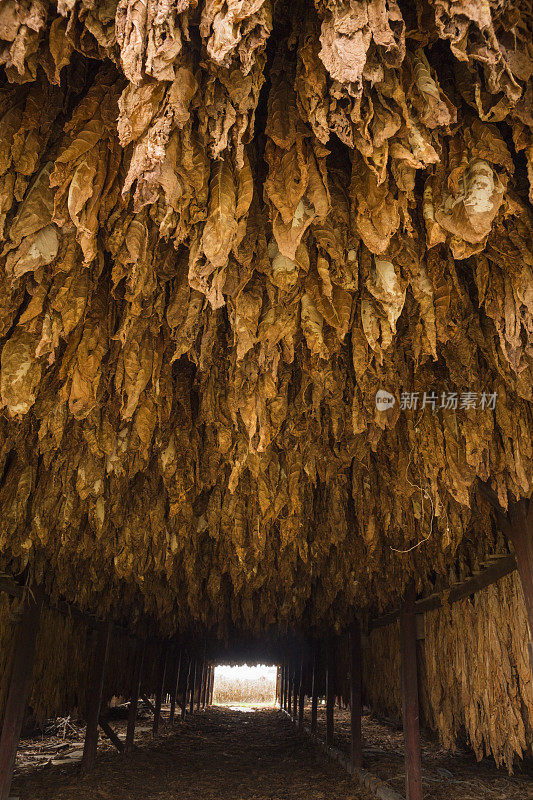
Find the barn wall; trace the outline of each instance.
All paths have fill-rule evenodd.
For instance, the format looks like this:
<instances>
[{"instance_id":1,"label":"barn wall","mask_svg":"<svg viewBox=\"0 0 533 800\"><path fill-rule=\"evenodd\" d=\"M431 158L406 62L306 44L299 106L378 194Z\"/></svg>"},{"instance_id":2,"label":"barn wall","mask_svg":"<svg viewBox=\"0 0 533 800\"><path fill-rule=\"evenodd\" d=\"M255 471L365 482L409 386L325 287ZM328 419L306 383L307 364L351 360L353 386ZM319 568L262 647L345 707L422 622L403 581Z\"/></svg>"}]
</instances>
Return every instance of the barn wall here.
<instances>
[{"instance_id":1,"label":"barn wall","mask_svg":"<svg viewBox=\"0 0 533 800\"><path fill-rule=\"evenodd\" d=\"M88 681L94 643L94 631L78 617L71 617L44 606L37 638L34 671L28 704L36 721L42 723L49 718L71 714L84 716ZM116 630L111 639L104 685L104 701L109 700L114 696L127 696L130 690L135 658L135 646L133 638ZM3 716L11 671L14 638L20 602L0 592L0 724ZM157 678L157 665L161 644L152 640L146 647L142 690L149 694L154 691ZM170 691L171 670L168 670L166 691Z\"/></svg>"},{"instance_id":2,"label":"barn wall","mask_svg":"<svg viewBox=\"0 0 533 800\"><path fill-rule=\"evenodd\" d=\"M515 572L466 600L425 615L425 638L419 647L421 716L425 723L438 733L442 744L453 751L458 733L464 734L477 756L492 755L498 764L505 764L510 770L515 755L522 756L533 744L533 681L527 646L527 628L525 604L519 579ZM365 696L372 708L385 715L401 719L399 624L372 631L366 643L364 655Z\"/></svg>"}]
</instances>

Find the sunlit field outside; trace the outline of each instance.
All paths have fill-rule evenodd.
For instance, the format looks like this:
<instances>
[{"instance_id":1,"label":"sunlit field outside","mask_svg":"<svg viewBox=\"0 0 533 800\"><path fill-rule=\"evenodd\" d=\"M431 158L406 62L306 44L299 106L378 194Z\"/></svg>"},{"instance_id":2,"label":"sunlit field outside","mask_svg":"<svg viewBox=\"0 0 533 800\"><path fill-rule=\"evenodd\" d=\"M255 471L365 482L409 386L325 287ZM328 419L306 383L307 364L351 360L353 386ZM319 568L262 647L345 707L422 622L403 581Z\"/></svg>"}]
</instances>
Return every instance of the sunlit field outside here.
<instances>
[{"instance_id":1,"label":"sunlit field outside","mask_svg":"<svg viewBox=\"0 0 533 800\"><path fill-rule=\"evenodd\" d=\"M275 704L276 698L276 686L277 668L273 666L260 665L250 666L246 665L236 666L222 665L215 668L213 703L217 705L245 707L271 706Z\"/></svg>"}]
</instances>

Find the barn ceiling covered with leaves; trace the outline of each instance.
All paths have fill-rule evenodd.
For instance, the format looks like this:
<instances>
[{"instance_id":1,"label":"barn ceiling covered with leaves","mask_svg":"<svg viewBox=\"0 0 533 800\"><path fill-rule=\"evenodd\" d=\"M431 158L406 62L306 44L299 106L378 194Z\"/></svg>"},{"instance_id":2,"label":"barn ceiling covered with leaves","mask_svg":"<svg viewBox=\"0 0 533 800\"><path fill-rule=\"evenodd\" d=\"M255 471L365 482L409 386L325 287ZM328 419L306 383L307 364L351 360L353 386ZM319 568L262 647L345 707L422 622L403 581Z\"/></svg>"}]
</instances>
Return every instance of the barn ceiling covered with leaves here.
<instances>
[{"instance_id":1,"label":"barn ceiling covered with leaves","mask_svg":"<svg viewBox=\"0 0 533 800\"><path fill-rule=\"evenodd\" d=\"M502 502L531 495L533 477L533 275L531 189L533 178L533 11L521 0L295 0L57 0L6 0L0 6L0 393L0 570L22 574L84 607L153 613L170 630L197 620L223 631L230 623L244 630L345 619L354 607L386 608L413 574L420 587L461 559L476 559L499 542L478 482L489 482ZM397 400L389 410L376 408L376 391L389 391ZM418 408L400 406L401 393L417 394Z\"/></svg>"}]
</instances>

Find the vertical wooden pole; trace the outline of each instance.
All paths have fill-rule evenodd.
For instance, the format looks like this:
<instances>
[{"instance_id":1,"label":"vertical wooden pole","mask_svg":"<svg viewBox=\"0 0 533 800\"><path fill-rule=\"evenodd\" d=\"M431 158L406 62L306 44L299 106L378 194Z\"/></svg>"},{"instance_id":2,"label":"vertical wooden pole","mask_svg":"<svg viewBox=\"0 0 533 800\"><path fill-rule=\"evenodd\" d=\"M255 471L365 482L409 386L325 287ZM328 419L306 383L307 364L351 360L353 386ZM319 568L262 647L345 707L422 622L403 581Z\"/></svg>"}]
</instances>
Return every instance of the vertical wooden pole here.
<instances>
[{"instance_id":1,"label":"vertical wooden pole","mask_svg":"<svg viewBox=\"0 0 533 800\"><path fill-rule=\"evenodd\" d=\"M187 712L187 708L189 688L191 672L191 668L192 664L190 655L187 655L187 666L186 677L184 685L183 702L181 712L181 716L183 720L186 716Z\"/></svg>"},{"instance_id":2,"label":"vertical wooden pole","mask_svg":"<svg viewBox=\"0 0 533 800\"><path fill-rule=\"evenodd\" d=\"M202 708L205 709L207 701L207 691L209 671L209 665L205 659L204 672L203 680L202 697Z\"/></svg>"},{"instance_id":3,"label":"vertical wooden pole","mask_svg":"<svg viewBox=\"0 0 533 800\"><path fill-rule=\"evenodd\" d=\"M161 645L161 650L158 662L158 668L156 689L155 702L155 707L152 732L154 737L158 735L161 713L162 699L164 689L165 681L167 659L168 645L166 641Z\"/></svg>"},{"instance_id":4,"label":"vertical wooden pole","mask_svg":"<svg viewBox=\"0 0 533 800\"><path fill-rule=\"evenodd\" d=\"M212 667L211 687L210 688L210 705L214 704L213 703L214 690L215 676L215 670L216 668L214 664Z\"/></svg>"},{"instance_id":5,"label":"vertical wooden pole","mask_svg":"<svg viewBox=\"0 0 533 800\"><path fill-rule=\"evenodd\" d=\"M205 655L200 663L200 666L198 678L198 691L197 706L197 710L200 710L201 706L203 689L203 685L205 673Z\"/></svg>"},{"instance_id":6,"label":"vertical wooden pole","mask_svg":"<svg viewBox=\"0 0 533 800\"><path fill-rule=\"evenodd\" d=\"M416 598L414 583L412 581L406 591L400 615L402 695L406 783L406 800L422 800L421 753L420 742L417 661L416 642L415 598Z\"/></svg>"},{"instance_id":7,"label":"vertical wooden pole","mask_svg":"<svg viewBox=\"0 0 533 800\"><path fill-rule=\"evenodd\" d=\"M531 669L533 670L533 498L509 505L509 526L505 528L512 543L516 558L517 566L522 586L529 626L529 645Z\"/></svg>"},{"instance_id":8,"label":"vertical wooden pole","mask_svg":"<svg viewBox=\"0 0 533 800\"><path fill-rule=\"evenodd\" d=\"M304 722L304 706L305 694L304 671L304 656L301 654L300 663L299 688L298 709L298 726L299 730L303 730Z\"/></svg>"},{"instance_id":9,"label":"vertical wooden pole","mask_svg":"<svg viewBox=\"0 0 533 800\"><path fill-rule=\"evenodd\" d=\"M141 690L142 670L144 658L144 653L145 645L141 640L137 640L134 669L130 699L125 746L125 752L128 753L132 751L134 746L134 738L138 707L138 701Z\"/></svg>"},{"instance_id":10,"label":"vertical wooden pole","mask_svg":"<svg viewBox=\"0 0 533 800\"><path fill-rule=\"evenodd\" d=\"M190 706L190 714L194 713L195 694L196 684L197 660L195 656L192 660L191 673L191 683Z\"/></svg>"},{"instance_id":11,"label":"vertical wooden pole","mask_svg":"<svg viewBox=\"0 0 533 800\"><path fill-rule=\"evenodd\" d=\"M318 693L319 667L319 651L317 643L315 641L313 651L312 682L312 695L311 718L311 733L315 734L317 730Z\"/></svg>"},{"instance_id":12,"label":"vertical wooden pole","mask_svg":"<svg viewBox=\"0 0 533 800\"><path fill-rule=\"evenodd\" d=\"M211 704L212 686L214 667L211 663L209 667L208 678L208 683L206 703L209 707Z\"/></svg>"},{"instance_id":13,"label":"vertical wooden pole","mask_svg":"<svg viewBox=\"0 0 533 800\"><path fill-rule=\"evenodd\" d=\"M329 747L333 744L334 724L335 685L335 668L334 643L330 640L327 647L327 660L326 683L326 743Z\"/></svg>"},{"instance_id":14,"label":"vertical wooden pole","mask_svg":"<svg viewBox=\"0 0 533 800\"><path fill-rule=\"evenodd\" d=\"M350 631L350 649L351 659L350 682L350 703L351 725L351 763L352 771L359 771L362 766L362 733L361 729L362 707L362 663L361 630L359 620L355 620Z\"/></svg>"},{"instance_id":15,"label":"vertical wooden pole","mask_svg":"<svg viewBox=\"0 0 533 800\"><path fill-rule=\"evenodd\" d=\"M285 676L285 665L283 660L281 667L280 686L280 709L283 709L284 705L284 694L285 688L284 684Z\"/></svg>"},{"instance_id":16,"label":"vertical wooden pole","mask_svg":"<svg viewBox=\"0 0 533 800\"><path fill-rule=\"evenodd\" d=\"M291 701L290 678L290 671L291 669L290 660L288 657L286 664L286 688L285 705L285 709L290 715L291 705Z\"/></svg>"},{"instance_id":17,"label":"vertical wooden pole","mask_svg":"<svg viewBox=\"0 0 533 800\"><path fill-rule=\"evenodd\" d=\"M100 624L97 630L96 642L87 695L86 730L83 755L81 765L83 772L88 772L93 769L96 758L98 741L98 727L104 683L106 664L112 628L112 622L105 622Z\"/></svg>"},{"instance_id":18,"label":"vertical wooden pole","mask_svg":"<svg viewBox=\"0 0 533 800\"><path fill-rule=\"evenodd\" d=\"M169 720L171 725L173 725L175 720L175 715L176 699L179 689L182 653L180 649L176 657L175 664L175 673L172 679L172 685L173 687L171 695L171 702Z\"/></svg>"},{"instance_id":19,"label":"vertical wooden pole","mask_svg":"<svg viewBox=\"0 0 533 800\"><path fill-rule=\"evenodd\" d=\"M39 627L41 608L41 603L32 599L25 606L22 617L17 629L10 684L6 704L0 742L0 800L8 800L16 755L32 678L35 654L36 639Z\"/></svg>"},{"instance_id":20,"label":"vertical wooden pole","mask_svg":"<svg viewBox=\"0 0 533 800\"><path fill-rule=\"evenodd\" d=\"M297 722L298 711L298 700L299 690L298 669L297 660L296 657L294 661L293 674L293 691L292 714L293 722Z\"/></svg>"}]
</instances>

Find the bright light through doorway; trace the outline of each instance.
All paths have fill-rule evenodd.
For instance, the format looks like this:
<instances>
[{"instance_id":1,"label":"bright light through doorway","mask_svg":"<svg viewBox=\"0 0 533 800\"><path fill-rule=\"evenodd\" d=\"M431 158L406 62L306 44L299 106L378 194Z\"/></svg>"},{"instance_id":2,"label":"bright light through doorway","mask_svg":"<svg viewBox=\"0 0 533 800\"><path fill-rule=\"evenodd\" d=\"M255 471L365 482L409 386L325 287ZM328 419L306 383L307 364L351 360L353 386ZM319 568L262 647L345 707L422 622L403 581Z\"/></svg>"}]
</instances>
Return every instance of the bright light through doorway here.
<instances>
[{"instance_id":1,"label":"bright light through doorway","mask_svg":"<svg viewBox=\"0 0 533 800\"><path fill-rule=\"evenodd\" d=\"M223 665L215 667L213 704L228 706L242 710L250 710L256 707L274 706L276 699L277 666L257 665L251 666L245 665L235 666Z\"/></svg>"}]
</instances>

